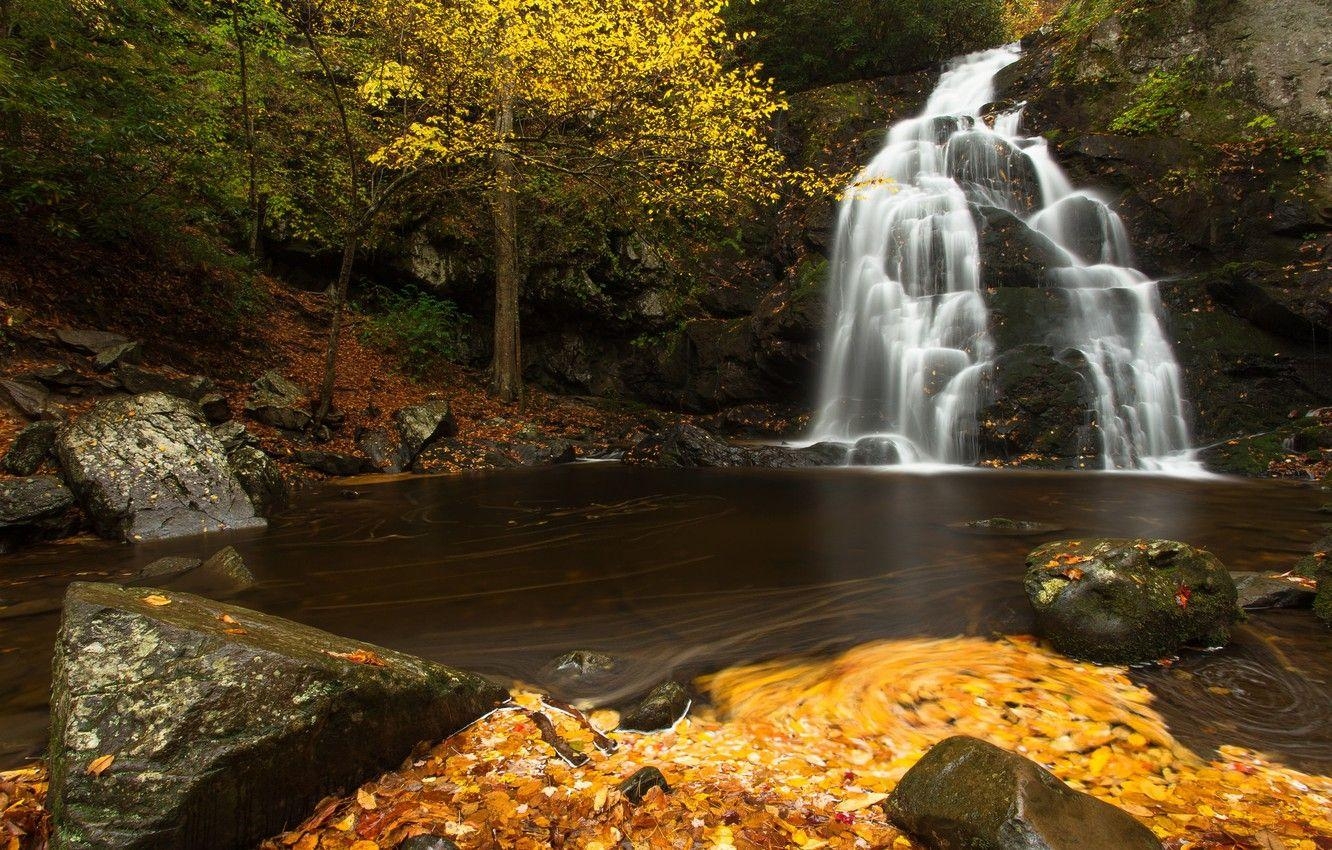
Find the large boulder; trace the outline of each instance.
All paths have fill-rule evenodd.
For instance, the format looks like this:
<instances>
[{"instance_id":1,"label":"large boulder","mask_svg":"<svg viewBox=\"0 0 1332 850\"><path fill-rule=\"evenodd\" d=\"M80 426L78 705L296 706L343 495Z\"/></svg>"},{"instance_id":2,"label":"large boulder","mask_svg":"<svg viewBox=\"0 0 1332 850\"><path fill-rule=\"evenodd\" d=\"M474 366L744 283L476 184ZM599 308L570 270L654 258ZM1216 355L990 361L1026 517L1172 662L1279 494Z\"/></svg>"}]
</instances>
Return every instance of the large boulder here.
<instances>
[{"instance_id":1,"label":"large boulder","mask_svg":"<svg viewBox=\"0 0 1332 850\"><path fill-rule=\"evenodd\" d=\"M1173 654L1186 645L1217 646L1227 643L1231 626L1241 617L1234 580L1219 559L1209 553L1172 540L1089 539L1077 541L1057 541L1038 548L1028 555L1025 588L1035 609L1038 629L1062 653L1100 663L1129 663L1153 661Z\"/></svg>"},{"instance_id":2,"label":"large boulder","mask_svg":"<svg viewBox=\"0 0 1332 850\"><path fill-rule=\"evenodd\" d=\"M303 819L324 795L342 791L399 764L418 742L441 740L481 716L508 697L504 690L476 676L256 612L177 592L76 582L68 590L54 664L49 805L55 849L98 848L241 850Z\"/></svg>"},{"instance_id":3,"label":"large boulder","mask_svg":"<svg viewBox=\"0 0 1332 850\"><path fill-rule=\"evenodd\" d=\"M448 400L433 400L400 409L392 417L398 440L396 462L397 470L407 469L426 446L439 439L457 435L457 425Z\"/></svg>"},{"instance_id":4,"label":"large boulder","mask_svg":"<svg viewBox=\"0 0 1332 850\"><path fill-rule=\"evenodd\" d=\"M59 536L71 526L67 516L74 503L74 496L59 479L47 476L13 479L0 479L0 554L27 543Z\"/></svg>"},{"instance_id":5,"label":"large boulder","mask_svg":"<svg viewBox=\"0 0 1332 850\"><path fill-rule=\"evenodd\" d=\"M131 343L128 338L111 332L88 329L61 328L56 330L55 335L59 342L72 350L91 355L97 355L103 351Z\"/></svg>"},{"instance_id":6,"label":"large boulder","mask_svg":"<svg viewBox=\"0 0 1332 850\"><path fill-rule=\"evenodd\" d=\"M936 744L903 778L884 804L892 822L931 850L1159 850L1163 847L1150 830L1124 811L1084 793L1077 792L1035 762L972 737L956 736Z\"/></svg>"},{"instance_id":7,"label":"large boulder","mask_svg":"<svg viewBox=\"0 0 1332 850\"><path fill-rule=\"evenodd\" d=\"M662 433L647 437L631 448L623 461L632 465L687 468L696 467L742 467L797 468L841 465L847 460L847 447L833 444L818 444L805 448L791 448L779 446L738 446L719 440L696 426L679 424Z\"/></svg>"},{"instance_id":8,"label":"large boulder","mask_svg":"<svg viewBox=\"0 0 1332 850\"><path fill-rule=\"evenodd\" d=\"M251 500L232 471L222 447L193 403L162 393L151 393L134 397L112 399L101 402L60 431L55 449L71 486L100 534L132 541L167 538L228 529L262 527L265 521L257 516Z\"/></svg>"}]
</instances>

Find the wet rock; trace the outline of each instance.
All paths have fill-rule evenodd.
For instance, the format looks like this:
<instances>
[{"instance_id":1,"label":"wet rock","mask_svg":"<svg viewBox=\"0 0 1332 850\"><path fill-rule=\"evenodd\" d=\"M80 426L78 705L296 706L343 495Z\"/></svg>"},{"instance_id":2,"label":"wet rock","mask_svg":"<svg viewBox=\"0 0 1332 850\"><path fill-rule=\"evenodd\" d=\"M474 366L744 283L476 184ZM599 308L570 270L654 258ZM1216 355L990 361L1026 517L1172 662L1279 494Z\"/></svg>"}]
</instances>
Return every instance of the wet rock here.
<instances>
[{"instance_id":1,"label":"wet rock","mask_svg":"<svg viewBox=\"0 0 1332 850\"><path fill-rule=\"evenodd\" d=\"M33 616L39 616L60 611L62 606L60 599L35 599L0 607L0 620L18 619Z\"/></svg>"},{"instance_id":2,"label":"wet rock","mask_svg":"<svg viewBox=\"0 0 1332 850\"><path fill-rule=\"evenodd\" d=\"M395 846L395 850L458 850L458 846L448 838L434 835L418 835L403 840Z\"/></svg>"},{"instance_id":3,"label":"wet rock","mask_svg":"<svg viewBox=\"0 0 1332 850\"><path fill-rule=\"evenodd\" d=\"M93 365L99 371L108 371L120 363L137 364L142 361L142 348L138 342L125 342L104 348L97 352L93 359Z\"/></svg>"},{"instance_id":4,"label":"wet rock","mask_svg":"<svg viewBox=\"0 0 1332 850\"><path fill-rule=\"evenodd\" d=\"M449 403L444 400L435 400L403 408L393 414L393 423L398 439L397 464L400 469L408 468L424 448L436 440L457 435L457 425Z\"/></svg>"},{"instance_id":5,"label":"wet rock","mask_svg":"<svg viewBox=\"0 0 1332 850\"><path fill-rule=\"evenodd\" d=\"M377 471L366 458L320 450L299 450L293 454L293 459L299 463L324 474L336 477L346 477Z\"/></svg>"},{"instance_id":6,"label":"wet rock","mask_svg":"<svg viewBox=\"0 0 1332 850\"><path fill-rule=\"evenodd\" d=\"M101 535L132 541L167 538L232 528L262 527L264 523L228 463L227 455L194 405L160 392L131 397L102 401L59 432L55 449L71 487Z\"/></svg>"},{"instance_id":7,"label":"wet rock","mask_svg":"<svg viewBox=\"0 0 1332 850\"><path fill-rule=\"evenodd\" d=\"M670 794L672 789L665 777L658 768L651 766L644 766L618 784L617 788L633 805L640 805L648 792L654 788L659 788L665 793Z\"/></svg>"},{"instance_id":8,"label":"wet rock","mask_svg":"<svg viewBox=\"0 0 1332 850\"><path fill-rule=\"evenodd\" d=\"M66 517L75 502L74 496L60 479L49 476L0 480L0 552L7 552L22 545L40 540L58 538L71 526Z\"/></svg>"},{"instance_id":9,"label":"wet rock","mask_svg":"<svg viewBox=\"0 0 1332 850\"><path fill-rule=\"evenodd\" d=\"M205 417L210 424L217 425L228 422L232 417L232 413L229 400L225 396L215 393L210 393L199 400L199 406Z\"/></svg>"},{"instance_id":10,"label":"wet rock","mask_svg":"<svg viewBox=\"0 0 1332 850\"><path fill-rule=\"evenodd\" d=\"M1004 517L994 517L989 519L969 521L951 524L950 527L972 532L997 536L1022 536L1046 534L1064 530L1064 526L1048 523L1026 520L1017 520Z\"/></svg>"},{"instance_id":11,"label":"wet rock","mask_svg":"<svg viewBox=\"0 0 1332 850\"><path fill-rule=\"evenodd\" d=\"M650 732L668 729L688 712L691 702L688 692L683 685L673 681L667 681L654 688L641 702L621 713L620 728L633 731Z\"/></svg>"},{"instance_id":12,"label":"wet rock","mask_svg":"<svg viewBox=\"0 0 1332 850\"><path fill-rule=\"evenodd\" d=\"M302 388L275 371L269 371L254 382L252 391L244 406L246 415L258 421L286 431L303 431L311 424L312 418L305 392Z\"/></svg>"},{"instance_id":13,"label":"wet rock","mask_svg":"<svg viewBox=\"0 0 1332 850\"><path fill-rule=\"evenodd\" d=\"M133 364L123 363L115 369L115 374L121 385L131 394L160 393L197 403L215 390L215 383L207 377L195 375L178 376L151 370Z\"/></svg>"},{"instance_id":14,"label":"wet rock","mask_svg":"<svg viewBox=\"0 0 1332 850\"><path fill-rule=\"evenodd\" d=\"M50 392L40 384L33 381L23 380L7 380L0 380L0 388L3 388L13 404L26 416L32 419L37 419L46 415L49 411L52 400Z\"/></svg>"},{"instance_id":15,"label":"wet rock","mask_svg":"<svg viewBox=\"0 0 1332 850\"><path fill-rule=\"evenodd\" d=\"M103 331L63 328L56 331L56 337L60 343L71 349L85 354L96 355L105 350L132 343L127 337L113 333Z\"/></svg>"},{"instance_id":16,"label":"wet rock","mask_svg":"<svg viewBox=\"0 0 1332 850\"><path fill-rule=\"evenodd\" d=\"M958 850L962 848L985 848L989 850L1162 850L1162 846L1149 829L1125 812L1093 797L1073 790L1039 764L975 738L956 735L937 744L907 772L884 804L891 821L931 850Z\"/></svg>"},{"instance_id":17,"label":"wet rock","mask_svg":"<svg viewBox=\"0 0 1332 850\"><path fill-rule=\"evenodd\" d=\"M233 473L249 497L257 515L264 517L270 517L289 503L291 498L291 490L278 464L256 446L242 445L228 452L227 459Z\"/></svg>"},{"instance_id":18,"label":"wet rock","mask_svg":"<svg viewBox=\"0 0 1332 850\"><path fill-rule=\"evenodd\" d=\"M1296 581L1259 572L1232 572L1231 576L1236 586L1239 606L1246 610L1308 608L1312 606L1316 592Z\"/></svg>"},{"instance_id":19,"label":"wet rock","mask_svg":"<svg viewBox=\"0 0 1332 850\"><path fill-rule=\"evenodd\" d=\"M304 819L320 799L394 767L422 740L439 741L481 716L507 697L504 690L478 677L260 613L178 592L78 583L69 588L53 667L49 800L55 847L131 847L147 850L179 848L240 850ZM92 761L110 754L115 759L96 776L87 771ZM154 606L143 599L156 593L168 596L170 604Z\"/></svg>"},{"instance_id":20,"label":"wet rock","mask_svg":"<svg viewBox=\"0 0 1332 850\"><path fill-rule=\"evenodd\" d=\"M1045 235L1033 229L1012 213L994 206L976 205L974 209L981 225L980 240L980 255L982 259L982 284L986 287L1032 287L1044 285L1049 269L1071 265L1069 256Z\"/></svg>"},{"instance_id":21,"label":"wet rock","mask_svg":"<svg viewBox=\"0 0 1332 850\"><path fill-rule=\"evenodd\" d=\"M624 666L619 660L609 654L593 650L573 650L554 659L545 666L542 675L543 682L560 695L571 698L578 698L592 694L602 689L615 678L615 674Z\"/></svg>"},{"instance_id":22,"label":"wet rock","mask_svg":"<svg viewBox=\"0 0 1332 850\"><path fill-rule=\"evenodd\" d=\"M402 471L398 461L398 447L386 431L380 428L365 429L357 438L357 445L369 460L372 465L382 472L395 473Z\"/></svg>"},{"instance_id":23,"label":"wet rock","mask_svg":"<svg viewBox=\"0 0 1332 850\"><path fill-rule=\"evenodd\" d=\"M1071 459L1096 456L1098 450L1087 422L1087 412L1093 404L1093 388L1076 369L1055 359L1049 346L1030 344L1007 351L996 359L994 367L995 400L981 410L979 439L983 456L1008 461L1032 454L1051 459Z\"/></svg>"},{"instance_id":24,"label":"wet rock","mask_svg":"<svg viewBox=\"0 0 1332 850\"><path fill-rule=\"evenodd\" d=\"M0 466L8 473L19 476L29 476L34 474L44 461L53 456L57 427L55 423L50 421L38 421L27 426L20 432L0 462Z\"/></svg>"},{"instance_id":25,"label":"wet rock","mask_svg":"<svg viewBox=\"0 0 1332 850\"><path fill-rule=\"evenodd\" d=\"M1056 542L1038 548L1028 555L1025 588L1035 609L1038 629L1060 652L1100 663L1129 663L1153 661L1173 654L1185 645L1218 646L1228 643L1230 627L1240 618L1235 583L1221 562L1209 553L1178 542L1162 540L1090 539Z\"/></svg>"},{"instance_id":26,"label":"wet rock","mask_svg":"<svg viewBox=\"0 0 1332 850\"><path fill-rule=\"evenodd\" d=\"M159 586L216 599L232 598L255 586L255 578L236 549L227 546L193 568L169 577L163 576L158 578Z\"/></svg>"},{"instance_id":27,"label":"wet rock","mask_svg":"<svg viewBox=\"0 0 1332 850\"><path fill-rule=\"evenodd\" d=\"M691 468L696 467L742 467L795 468L840 465L846 461L847 447L828 443L798 449L776 446L738 446L719 440L696 426L680 424L664 432L647 437L629 450L623 461L632 465Z\"/></svg>"},{"instance_id":28,"label":"wet rock","mask_svg":"<svg viewBox=\"0 0 1332 850\"><path fill-rule=\"evenodd\" d=\"M961 184L971 202L991 205L999 199L1011 197L1019 214L1026 215L1038 209L1041 198L1040 182L1033 162L1026 154L999 136L983 130L975 130L957 134L949 139L945 151L947 173Z\"/></svg>"},{"instance_id":29,"label":"wet rock","mask_svg":"<svg viewBox=\"0 0 1332 850\"><path fill-rule=\"evenodd\" d=\"M901 461L901 455L897 445L891 438L870 436L858 440L851 449L849 457L849 464L857 466L873 466L897 464Z\"/></svg>"},{"instance_id":30,"label":"wet rock","mask_svg":"<svg viewBox=\"0 0 1332 850\"><path fill-rule=\"evenodd\" d=\"M203 562L197 558L169 556L157 559L141 567L136 576L128 585L132 586L152 586L169 580L199 567Z\"/></svg>"}]
</instances>

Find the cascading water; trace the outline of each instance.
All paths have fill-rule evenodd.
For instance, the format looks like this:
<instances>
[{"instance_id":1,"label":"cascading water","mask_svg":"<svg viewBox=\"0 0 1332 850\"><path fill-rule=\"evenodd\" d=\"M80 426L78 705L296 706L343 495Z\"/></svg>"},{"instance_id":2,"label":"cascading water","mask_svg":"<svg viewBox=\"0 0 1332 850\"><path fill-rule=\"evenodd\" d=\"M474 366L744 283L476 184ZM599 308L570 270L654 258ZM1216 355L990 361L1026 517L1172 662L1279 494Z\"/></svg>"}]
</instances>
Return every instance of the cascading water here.
<instances>
[{"instance_id":1,"label":"cascading water","mask_svg":"<svg viewBox=\"0 0 1332 850\"><path fill-rule=\"evenodd\" d=\"M962 57L946 70L921 115L893 125L883 148L848 189L840 208L832 267L831 324L814 439L856 443L856 462L968 464L978 460L978 415L990 400L995 345L990 335L981 268L978 211L988 206L1014 214L1064 252L1068 263L1040 284L1057 288L1068 300L1068 320L1050 331L1050 340L1093 386L1097 400L1092 411L1105 467L1158 469L1191 463L1180 370L1163 330L1156 284L1131 267L1132 256L1121 220L1103 201L1075 190L1049 154L1043 138L1020 136L1022 106L981 115L994 98L993 76L1020 56L1013 46Z\"/></svg>"}]
</instances>

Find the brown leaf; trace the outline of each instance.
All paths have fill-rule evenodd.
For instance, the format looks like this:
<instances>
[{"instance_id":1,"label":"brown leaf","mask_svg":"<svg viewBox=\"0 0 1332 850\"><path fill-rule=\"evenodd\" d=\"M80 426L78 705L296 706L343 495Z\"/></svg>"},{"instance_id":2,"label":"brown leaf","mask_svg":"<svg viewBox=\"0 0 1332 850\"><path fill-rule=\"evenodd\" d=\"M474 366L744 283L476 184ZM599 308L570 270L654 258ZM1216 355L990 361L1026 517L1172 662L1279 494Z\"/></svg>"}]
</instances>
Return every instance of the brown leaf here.
<instances>
[{"instance_id":1,"label":"brown leaf","mask_svg":"<svg viewBox=\"0 0 1332 850\"><path fill-rule=\"evenodd\" d=\"M116 757L112 754L108 754L97 757L90 762L86 769L86 773L95 777L98 777L110 767Z\"/></svg>"},{"instance_id":2,"label":"brown leaf","mask_svg":"<svg viewBox=\"0 0 1332 850\"><path fill-rule=\"evenodd\" d=\"M224 630L224 634L231 635L245 635L249 633L246 629L237 627L238 628L229 628Z\"/></svg>"}]
</instances>

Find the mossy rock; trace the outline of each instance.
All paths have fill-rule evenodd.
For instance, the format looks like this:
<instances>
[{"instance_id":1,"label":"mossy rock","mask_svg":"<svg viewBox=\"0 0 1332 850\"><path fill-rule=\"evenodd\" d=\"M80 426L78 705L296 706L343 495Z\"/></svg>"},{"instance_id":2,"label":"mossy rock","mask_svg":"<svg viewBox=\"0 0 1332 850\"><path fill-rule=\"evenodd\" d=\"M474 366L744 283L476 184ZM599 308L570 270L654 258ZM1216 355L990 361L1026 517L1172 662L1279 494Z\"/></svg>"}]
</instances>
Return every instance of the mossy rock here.
<instances>
[{"instance_id":1,"label":"mossy rock","mask_svg":"<svg viewBox=\"0 0 1332 850\"><path fill-rule=\"evenodd\" d=\"M1219 559L1204 551L1176 541L1137 539L1091 539L1080 541L1058 541L1038 548L1028 556L1025 586L1035 610L1039 630L1060 652L1099 663L1132 663L1152 661L1174 654L1185 645L1218 646L1227 643L1231 626L1241 617L1234 580Z\"/></svg>"}]
</instances>

